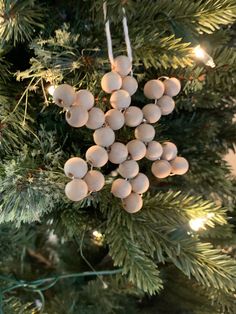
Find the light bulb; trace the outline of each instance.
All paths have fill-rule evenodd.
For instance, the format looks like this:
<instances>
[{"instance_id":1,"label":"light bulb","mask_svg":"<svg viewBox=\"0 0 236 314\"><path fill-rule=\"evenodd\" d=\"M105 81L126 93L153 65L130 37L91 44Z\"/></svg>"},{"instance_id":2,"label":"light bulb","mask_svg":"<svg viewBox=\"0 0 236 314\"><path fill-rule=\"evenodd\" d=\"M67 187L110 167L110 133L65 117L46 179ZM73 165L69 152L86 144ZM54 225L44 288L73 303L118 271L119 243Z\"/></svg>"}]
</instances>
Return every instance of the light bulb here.
<instances>
[{"instance_id":1,"label":"light bulb","mask_svg":"<svg viewBox=\"0 0 236 314\"><path fill-rule=\"evenodd\" d=\"M56 86L54 85L50 85L47 89L48 92L52 97L56 88Z\"/></svg>"},{"instance_id":2,"label":"light bulb","mask_svg":"<svg viewBox=\"0 0 236 314\"><path fill-rule=\"evenodd\" d=\"M197 59L201 60L204 63L208 66L212 67L213 69L215 66L215 64L212 57L199 45L194 48L193 49L195 55Z\"/></svg>"},{"instance_id":3,"label":"light bulb","mask_svg":"<svg viewBox=\"0 0 236 314\"><path fill-rule=\"evenodd\" d=\"M94 238L97 240L101 240L103 236L102 237L102 233L98 232L100 231L94 230L92 233Z\"/></svg>"},{"instance_id":4,"label":"light bulb","mask_svg":"<svg viewBox=\"0 0 236 314\"><path fill-rule=\"evenodd\" d=\"M200 229L204 228L205 222L206 222L206 218L197 218L195 219L191 219L189 222L190 228L195 231L199 231Z\"/></svg>"}]
</instances>

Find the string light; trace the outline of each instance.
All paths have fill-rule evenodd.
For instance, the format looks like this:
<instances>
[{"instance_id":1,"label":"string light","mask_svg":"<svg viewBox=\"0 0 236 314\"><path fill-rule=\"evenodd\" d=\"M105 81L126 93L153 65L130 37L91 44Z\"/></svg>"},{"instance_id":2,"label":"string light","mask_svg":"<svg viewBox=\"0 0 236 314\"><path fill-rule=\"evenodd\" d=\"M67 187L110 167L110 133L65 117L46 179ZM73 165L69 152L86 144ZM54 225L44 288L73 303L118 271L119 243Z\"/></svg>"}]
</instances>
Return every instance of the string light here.
<instances>
[{"instance_id":1,"label":"string light","mask_svg":"<svg viewBox=\"0 0 236 314\"><path fill-rule=\"evenodd\" d=\"M191 229L195 231L199 231L200 229L204 229L207 222L208 221L214 217L214 213L208 213L205 217L201 217L193 219L190 220L189 223Z\"/></svg>"},{"instance_id":2,"label":"string light","mask_svg":"<svg viewBox=\"0 0 236 314\"><path fill-rule=\"evenodd\" d=\"M208 66L212 67L213 69L215 66L215 64L213 58L199 45L198 45L194 48L193 49L194 53L196 58L200 60Z\"/></svg>"},{"instance_id":3,"label":"string light","mask_svg":"<svg viewBox=\"0 0 236 314\"><path fill-rule=\"evenodd\" d=\"M56 88L56 86L54 85L50 85L47 89L48 92L52 97Z\"/></svg>"}]
</instances>

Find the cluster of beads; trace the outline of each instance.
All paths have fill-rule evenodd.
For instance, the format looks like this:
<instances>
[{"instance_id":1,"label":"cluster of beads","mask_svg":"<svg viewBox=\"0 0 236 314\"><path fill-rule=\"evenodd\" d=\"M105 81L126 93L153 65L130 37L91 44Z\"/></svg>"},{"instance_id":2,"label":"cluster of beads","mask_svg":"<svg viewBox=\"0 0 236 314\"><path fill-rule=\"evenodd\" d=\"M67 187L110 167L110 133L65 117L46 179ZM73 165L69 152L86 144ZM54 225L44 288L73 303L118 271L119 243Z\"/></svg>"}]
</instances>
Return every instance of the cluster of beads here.
<instances>
[{"instance_id":1,"label":"cluster of beads","mask_svg":"<svg viewBox=\"0 0 236 314\"><path fill-rule=\"evenodd\" d=\"M66 185L65 192L68 198L73 201L78 201L86 197L88 193L100 191L105 183L104 176L97 170L88 170L88 163L93 167L103 167L109 161L118 165L118 173L122 178L115 179L112 184L111 191L114 196L121 199L124 209L131 214L140 210L143 204L142 195L149 189L149 178L144 174L139 172L138 161L145 157L153 162L151 169L153 174L158 178L164 178L172 174L183 175L188 169L188 161L182 157L177 157L177 147L172 143L166 142L162 145L154 140L155 130L152 124L158 122L162 115L170 114L174 109L175 103L172 97L177 95L181 89L180 82L174 78L162 80L149 80L144 87L144 95L155 102L146 105L141 109L135 106L131 106L131 97L137 90L138 84L135 78L129 75L132 65L128 57L124 56L115 57L112 67L112 71L105 74L101 81L102 89L110 95L110 104L112 108L105 113L101 109L94 107L94 97L88 90L81 90L76 93L71 86L65 84L58 86L53 95L55 103L66 108L66 120L73 127L85 126L94 130L93 137L95 144L86 151L86 161L77 157L72 158L67 161L64 168L65 174L73 180ZM125 144L115 141L115 131L121 129L124 125L135 128L134 133L134 139Z\"/></svg>"}]
</instances>

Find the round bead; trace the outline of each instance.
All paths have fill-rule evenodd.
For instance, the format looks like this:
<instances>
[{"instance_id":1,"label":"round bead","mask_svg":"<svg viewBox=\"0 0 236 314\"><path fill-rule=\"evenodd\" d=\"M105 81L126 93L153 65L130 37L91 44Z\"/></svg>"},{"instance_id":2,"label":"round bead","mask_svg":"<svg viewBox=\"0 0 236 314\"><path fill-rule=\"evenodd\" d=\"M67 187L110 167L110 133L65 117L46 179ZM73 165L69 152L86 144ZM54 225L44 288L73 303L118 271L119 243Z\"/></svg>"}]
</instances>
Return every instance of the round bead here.
<instances>
[{"instance_id":1,"label":"round bead","mask_svg":"<svg viewBox=\"0 0 236 314\"><path fill-rule=\"evenodd\" d=\"M131 97L136 92L138 88L138 84L136 79L134 77L130 76L127 76L122 79L122 84L121 88L124 90L126 90L129 94Z\"/></svg>"},{"instance_id":2,"label":"round bead","mask_svg":"<svg viewBox=\"0 0 236 314\"><path fill-rule=\"evenodd\" d=\"M148 142L147 149L145 157L150 160L154 161L160 158L163 152L163 150L162 146L159 142L155 141Z\"/></svg>"},{"instance_id":3,"label":"round bead","mask_svg":"<svg viewBox=\"0 0 236 314\"><path fill-rule=\"evenodd\" d=\"M124 123L125 123L125 119L123 113L121 112L117 109L110 109L110 110L106 112L105 116L105 120L108 124L113 130L118 130L123 127Z\"/></svg>"},{"instance_id":4,"label":"round bead","mask_svg":"<svg viewBox=\"0 0 236 314\"><path fill-rule=\"evenodd\" d=\"M161 179L169 176L171 172L171 166L169 162L165 160L156 160L152 165L151 170L154 176Z\"/></svg>"},{"instance_id":5,"label":"round bead","mask_svg":"<svg viewBox=\"0 0 236 314\"><path fill-rule=\"evenodd\" d=\"M72 201L79 201L86 197L88 193L88 187L84 180L78 179L74 179L68 183L67 184L65 188L65 193L68 199L69 199Z\"/></svg>"},{"instance_id":6,"label":"round bead","mask_svg":"<svg viewBox=\"0 0 236 314\"><path fill-rule=\"evenodd\" d=\"M143 201L141 195L132 192L130 195L123 200L123 206L125 210L129 213L135 213L139 211L142 207L143 205Z\"/></svg>"},{"instance_id":7,"label":"round bead","mask_svg":"<svg viewBox=\"0 0 236 314\"><path fill-rule=\"evenodd\" d=\"M127 148L130 155L133 160L140 160L145 157L146 151L146 147L144 143L139 140L135 139L127 143Z\"/></svg>"},{"instance_id":8,"label":"round bead","mask_svg":"<svg viewBox=\"0 0 236 314\"><path fill-rule=\"evenodd\" d=\"M60 107L67 107L72 106L75 100L75 92L73 87L67 84L60 84L55 90L53 94L53 101Z\"/></svg>"},{"instance_id":9,"label":"round bead","mask_svg":"<svg viewBox=\"0 0 236 314\"><path fill-rule=\"evenodd\" d=\"M135 127L141 124L143 119L143 113L141 109L135 106L130 106L130 107L126 109L124 114L125 120L125 124L130 127Z\"/></svg>"},{"instance_id":10,"label":"round bead","mask_svg":"<svg viewBox=\"0 0 236 314\"><path fill-rule=\"evenodd\" d=\"M111 145L109 155L108 153L109 161L115 164L119 164L123 162L127 159L128 155L128 151L127 147L123 144L118 142L116 142Z\"/></svg>"},{"instance_id":11,"label":"round bead","mask_svg":"<svg viewBox=\"0 0 236 314\"><path fill-rule=\"evenodd\" d=\"M86 109L86 110L90 110L94 105L94 98L93 94L89 91L84 89L80 89L82 90L77 91L75 97L75 101L74 105L76 106L80 106Z\"/></svg>"},{"instance_id":12,"label":"round bead","mask_svg":"<svg viewBox=\"0 0 236 314\"><path fill-rule=\"evenodd\" d=\"M88 167L86 161L85 161L81 158L77 157L73 157L66 161L66 162L64 166L64 171L66 176L72 178L83 178L86 174L88 170Z\"/></svg>"},{"instance_id":13,"label":"round bead","mask_svg":"<svg viewBox=\"0 0 236 314\"><path fill-rule=\"evenodd\" d=\"M98 129L94 131L93 136L94 142L98 145L105 147L109 147L110 146L114 143L115 139L115 134L113 130L109 127L105 127Z\"/></svg>"},{"instance_id":14,"label":"round bead","mask_svg":"<svg viewBox=\"0 0 236 314\"><path fill-rule=\"evenodd\" d=\"M168 161L172 160L176 157L178 152L177 149L176 145L173 143L169 142L165 142L164 144L163 142L162 149L163 147L163 152L161 158Z\"/></svg>"},{"instance_id":15,"label":"round bead","mask_svg":"<svg viewBox=\"0 0 236 314\"><path fill-rule=\"evenodd\" d=\"M164 84L159 80L151 80L147 82L144 87L144 95L149 99L158 99L162 97L164 93Z\"/></svg>"},{"instance_id":16,"label":"round bead","mask_svg":"<svg viewBox=\"0 0 236 314\"><path fill-rule=\"evenodd\" d=\"M142 124L137 127L136 127L135 131L135 135L136 139L138 139L143 142L147 143L151 141L152 141L155 136L155 131L154 127L149 124Z\"/></svg>"},{"instance_id":17,"label":"round bead","mask_svg":"<svg viewBox=\"0 0 236 314\"><path fill-rule=\"evenodd\" d=\"M161 111L159 107L155 104L148 104L144 106L142 110L143 112L144 117L148 123L156 123L161 117Z\"/></svg>"},{"instance_id":18,"label":"round bead","mask_svg":"<svg viewBox=\"0 0 236 314\"><path fill-rule=\"evenodd\" d=\"M181 89L181 85L179 80L173 77L168 79L167 79L163 82L164 84L165 89L164 93L169 96L171 97L175 96L179 93Z\"/></svg>"},{"instance_id":19,"label":"round bead","mask_svg":"<svg viewBox=\"0 0 236 314\"><path fill-rule=\"evenodd\" d=\"M94 108L91 109L88 114L88 120L86 124L86 127L90 129L95 129L93 130L100 128L104 124L105 120L105 116L102 110L99 108L94 107Z\"/></svg>"},{"instance_id":20,"label":"round bead","mask_svg":"<svg viewBox=\"0 0 236 314\"><path fill-rule=\"evenodd\" d=\"M189 168L189 164L187 160L185 158L181 157L176 157L175 159L170 162L172 169L172 173L177 175L181 175L185 174L188 170Z\"/></svg>"},{"instance_id":21,"label":"round bead","mask_svg":"<svg viewBox=\"0 0 236 314\"><path fill-rule=\"evenodd\" d=\"M128 92L124 90L119 90L114 92L113 92L110 98L110 103L113 108L121 110L122 109L129 107L129 106L131 102L131 98Z\"/></svg>"},{"instance_id":22,"label":"round bead","mask_svg":"<svg viewBox=\"0 0 236 314\"><path fill-rule=\"evenodd\" d=\"M100 191L103 187L105 183L105 179L102 173L96 170L90 170L86 175L84 178L85 183L86 182L89 191L94 192Z\"/></svg>"},{"instance_id":23,"label":"round bead","mask_svg":"<svg viewBox=\"0 0 236 314\"><path fill-rule=\"evenodd\" d=\"M126 56L122 55L117 57L114 59L113 67L113 70L120 74L121 76L125 76L129 74L132 68L132 65L130 59Z\"/></svg>"},{"instance_id":24,"label":"round bead","mask_svg":"<svg viewBox=\"0 0 236 314\"><path fill-rule=\"evenodd\" d=\"M161 113L162 115L166 115L171 114L175 107L175 103L174 100L170 97L166 95L165 95L159 99L157 103L157 104L160 108L161 109Z\"/></svg>"},{"instance_id":25,"label":"round bead","mask_svg":"<svg viewBox=\"0 0 236 314\"><path fill-rule=\"evenodd\" d=\"M149 181L148 177L144 174L143 173L139 173L135 178L130 181L132 188L132 190L133 192L141 194L146 192L148 190L149 186Z\"/></svg>"},{"instance_id":26,"label":"round bead","mask_svg":"<svg viewBox=\"0 0 236 314\"><path fill-rule=\"evenodd\" d=\"M128 181L119 178L119 179L114 180L112 184L111 191L111 192L115 197L120 198L122 199L127 197L131 192L131 185Z\"/></svg>"},{"instance_id":27,"label":"round bead","mask_svg":"<svg viewBox=\"0 0 236 314\"><path fill-rule=\"evenodd\" d=\"M73 106L69 108L65 115L67 123L71 126L74 127L80 127L84 126L87 122L89 117L88 112L84 107L77 106Z\"/></svg>"},{"instance_id":28,"label":"round bead","mask_svg":"<svg viewBox=\"0 0 236 314\"><path fill-rule=\"evenodd\" d=\"M120 89L122 84L122 79L118 73L112 71L107 73L102 77L101 84L101 86L104 91L109 94L115 91Z\"/></svg>"},{"instance_id":29,"label":"round bead","mask_svg":"<svg viewBox=\"0 0 236 314\"><path fill-rule=\"evenodd\" d=\"M127 160L125 161L119 165L118 170L119 174L123 177L128 179L133 178L138 174L139 170L139 166L137 162L133 160Z\"/></svg>"},{"instance_id":30,"label":"round bead","mask_svg":"<svg viewBox=\"0 0 236 314\"><path fill-rule=\"evenodd\" d=\"M101 167L105 165L108 161L108 154L106 150L102 147L97 145L93 145L87 150L86 155L86 160L91 163L94 167Z\"/></svg>"}]
</instances>

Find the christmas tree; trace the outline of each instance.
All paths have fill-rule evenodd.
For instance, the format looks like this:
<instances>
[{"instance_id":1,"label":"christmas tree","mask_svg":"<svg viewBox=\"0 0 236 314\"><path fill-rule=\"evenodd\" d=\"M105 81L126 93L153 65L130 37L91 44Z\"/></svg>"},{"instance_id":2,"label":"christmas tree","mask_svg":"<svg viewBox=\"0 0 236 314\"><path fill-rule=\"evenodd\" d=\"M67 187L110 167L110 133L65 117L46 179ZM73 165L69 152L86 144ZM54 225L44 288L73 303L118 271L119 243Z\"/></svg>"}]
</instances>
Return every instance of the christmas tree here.
<instances>
[{"instance_id":1,"label":"christmas tree","mask_svg":"<svg viewBox=\"0 0 236 314\"><path fill-rule=\"evenodd\" d=\"M129 313L191 314L236 313L235 210L236 183L225 157L236 141L236 125L233 119L236 109L235 77L236 73L235 27L236 11L236 0L211 0L107 1L107 15L104 22L104 1L67 1L1 0L0 32L1 36L0 85L0 152L1 156L0 213L0 313L8 314L19 313L69 314ZM85 158L86 152L93 144L93 131L85 127L73 128L66 122L64 110L55 104L52 94L56 86L67 83L76 90L87 89L95 96L95 106L105 111L110 110L109 95L101 90L101 79L111 68L108 54L105 24L109 19L114 57L127 54L123 31L124 8L127 19L133 57L133 74L138 83L138 90L132 97L132 104L142 109L148 103L143 94L145 82L162 77L176 77L181 83L181 92L175 99L175 110L154 124L156 134L154 139L160 143L173 142L178 148L178 155L187 158L190 170L183 176L174 175L158 180L152 173L150 159L139 160L139 170L149 178L150 188L143 196L143 207L136 213L129 213L122 207L122 202L111 193L112 184L118 177L117 166L109 162L99 170L104 175L106 183L102 189L74 203L65 196L65 187L69 180L64 173L63 167L67 160L73 157ZM126 126L116 131L116 140L125 144L134 138L134 129Z\"/></svg>"}]
</instances>

